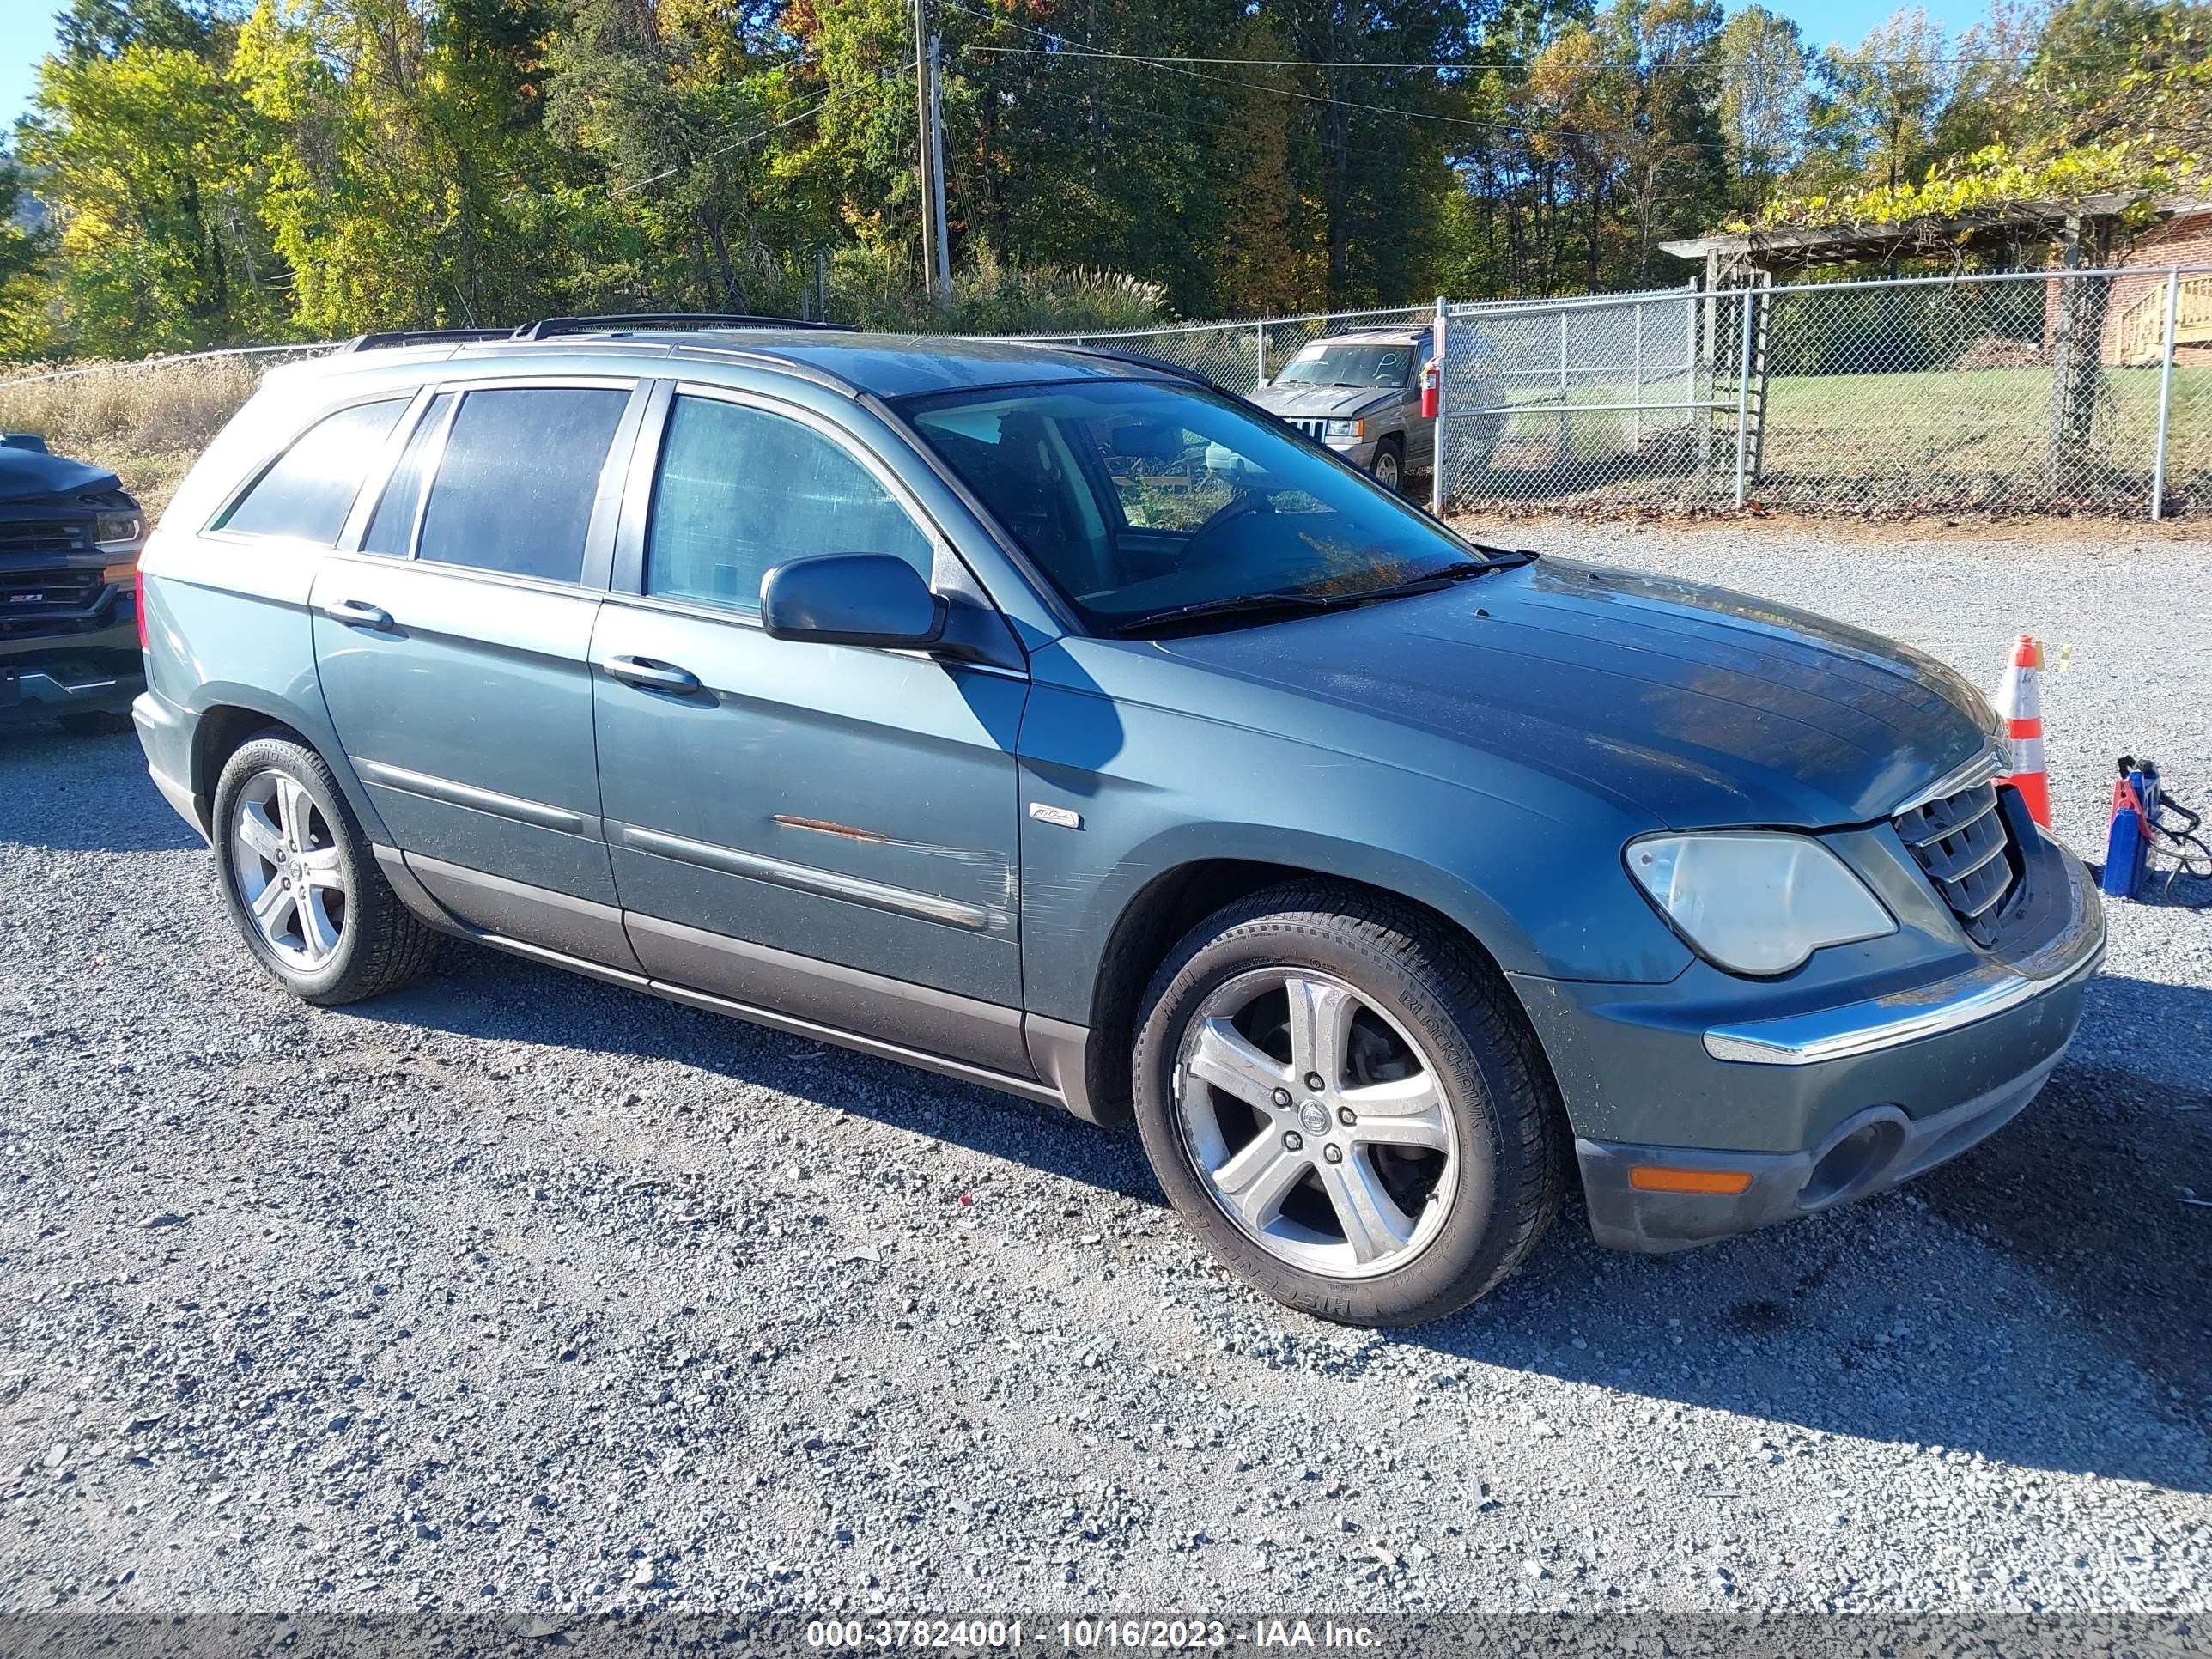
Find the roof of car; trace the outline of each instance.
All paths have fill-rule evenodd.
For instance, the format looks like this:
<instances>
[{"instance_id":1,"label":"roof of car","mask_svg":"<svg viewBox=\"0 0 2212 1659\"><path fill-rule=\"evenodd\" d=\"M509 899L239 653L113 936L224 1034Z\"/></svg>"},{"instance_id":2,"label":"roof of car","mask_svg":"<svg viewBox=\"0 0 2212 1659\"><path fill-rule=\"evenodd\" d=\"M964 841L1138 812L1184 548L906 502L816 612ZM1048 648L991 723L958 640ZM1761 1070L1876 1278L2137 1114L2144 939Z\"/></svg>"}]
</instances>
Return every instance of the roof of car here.
<instances>
[{"instance_id":1,"label":"roof of car","mask_svg":"<svg viewBox=\"0 0 2212 1659\"><path fill-rule=\"evenodd\" d=\"M1155 371L1104 342L1097 351L1054 344L933 335L874 333L820 329L735 328L666 329L642 328L634 331L575 332L541 341L504 342L465 345L459 355L543 352L573 344L603 349L630 343L690 354L737 354L755 361L766 359L830 376L852 387L887 398L1008 385L1083 380L1126 379ZM1170 363L1158 368L1160 374L1185 374Z\"/></svg>"}]
</instances>

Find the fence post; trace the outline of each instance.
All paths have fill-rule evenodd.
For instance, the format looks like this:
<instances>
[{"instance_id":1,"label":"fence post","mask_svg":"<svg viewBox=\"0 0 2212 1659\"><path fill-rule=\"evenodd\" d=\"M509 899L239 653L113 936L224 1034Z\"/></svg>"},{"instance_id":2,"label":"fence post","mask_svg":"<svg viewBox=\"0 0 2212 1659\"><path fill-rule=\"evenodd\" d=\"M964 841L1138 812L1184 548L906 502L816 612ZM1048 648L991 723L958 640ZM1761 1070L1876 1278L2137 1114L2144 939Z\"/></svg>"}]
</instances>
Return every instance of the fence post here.
<instances>
[{"instance_id":1,"label":"fence post","mask_svg":"<svg viewBox=\"0 0 2212 1659\"><path fill-rule=\"evenodd\" d=\"M1431 470L1431 513L1441 520L1444 512L1447 454L1445 440L1449 383L1447 365L1447 301L1440 295L1435 303L1431 349L1438 378L1437 413L1432 424Z\"/></svg>"},{"instance_id":2,"label":"fence post","mask_svg":"<svg viewBox=\"0 0 2212 1659\"><path fill-rule=\"evenodd\" d=\"M1634 326L1633 346L1633 371L1632 424L1632 442L1634 452L1640 459L1642 399L1644 378L1644 306L1639 303L1632 307Z\"/></svg>"},{"instance_id":3,"label":"fence post","mask_svg":"<svg viewBox=\"0 0 2212 1659\"><path fill-rule=\"evenodd\" d=\"M1267 380L1267 349L1265 322L1255 323L1255 387L1264 386Z\"/></svg>"},{"instance_id":4,"label":"fence post","mask_svg":"<svg viewBox=\"0 0 2212 1659\"><path fill-rule=\"evenodd\" d=\"M1734 505L1738 510L1745 506L1747 481L1748 394L1753 329L1752 290L1747 287L1738 291L1742 314L1739 368L1738 422L1734 494Z\"/></svg>"},{"instance_id":5,"label":"fence post","mask_svg":"<svg viewBox=\"0 0 2212 1659\"><path fill-rule=\"evenodd\" d=\"M2154 472L2149 514L2154 521L2162 520L2163 514L2172 372L2176 344L2179 271L2176 267L2169 270L2166 289L2157 415Z\"/></svg>"},{"instance_id":6,"label":"fence post","mask_svg":"<svg viewBox=\"0 0 2212 1659\"><path fill-rule=\"evenodd\" d=\"M1558 360L1559 411L1557 422L1556 463L1563 477L1571 460L1570 419L1567 412L1569 385L1568 372L1569 349L1567 308L1563 306L1558 310L1559 325Z\"/></svg>"}]
</instances>

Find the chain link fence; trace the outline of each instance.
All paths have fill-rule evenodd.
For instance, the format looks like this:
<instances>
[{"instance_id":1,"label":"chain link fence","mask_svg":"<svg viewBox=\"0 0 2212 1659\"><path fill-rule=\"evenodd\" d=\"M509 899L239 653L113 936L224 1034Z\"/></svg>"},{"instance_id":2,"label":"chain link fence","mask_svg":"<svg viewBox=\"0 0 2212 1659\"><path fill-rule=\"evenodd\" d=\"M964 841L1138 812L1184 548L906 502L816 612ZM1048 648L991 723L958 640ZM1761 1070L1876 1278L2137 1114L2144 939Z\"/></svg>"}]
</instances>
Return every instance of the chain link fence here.
<instances>
[{"instance_id":1,"label":"chain link fence","mask_svg":"<svg viewBox=\"0 0 2212 1659\"><path fill-rule=\"evenodd\" d=\"M1080 345L1128 353L1199 371L1224 389L1247 397L1279 370L1302 347L1316 340L1364 328L1426 327L1434 316L1434 306L1425 305L1226 322L1178 325L1148 330L1019 337L1024 343Z\"/></svg>"},{"instance_id":2,"label":"chain link fence","mask_svg":"<svg viewBox=\"0 0 2212 1659\"><path fill-rule=\"evenodd\" d=\"M1531 305L1446 305L1441 450L1433 498L1443 509L1513 514L1560 510L1692 512L1754 506L1828 514L1982 514L2166 515L2212 503L2212 267L2180 267L1726 289Z\"/></svg>"},{"instance_id":3,"label":"chain link fence","mask_svg":"<svg viewBox=\"0 0 2212 1659\"><path fill-rule=\"evenodd\" d=\"M1568 511L1689 513L1756 506L1826 514L2002 514L2163 515L2212 508L2212 265L1784 286L1754 285L1558 300L1450 303L1030 338L1113 349L1194 368L1237 394L1250 394L1310 342L1360 328L1443 325L1439 455L1429 495L1442 510L1511 515ZM57 448L122 467L155 505L271 367L334 350L336 343L198 353L132 363L63 368L0 379L0 425L44 433Z\"/></svg>"}]
</instances>

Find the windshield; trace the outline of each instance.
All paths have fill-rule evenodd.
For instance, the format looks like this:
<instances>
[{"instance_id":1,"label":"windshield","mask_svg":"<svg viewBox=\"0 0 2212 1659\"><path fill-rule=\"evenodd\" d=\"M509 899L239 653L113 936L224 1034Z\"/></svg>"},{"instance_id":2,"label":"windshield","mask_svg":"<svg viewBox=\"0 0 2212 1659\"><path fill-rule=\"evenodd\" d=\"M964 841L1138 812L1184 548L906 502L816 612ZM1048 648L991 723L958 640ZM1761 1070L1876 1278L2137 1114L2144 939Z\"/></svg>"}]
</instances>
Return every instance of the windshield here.
<instances>
[{"instance_id":1,"label":"windshield","mask_svg":"<svg viewBox=\"0 0 2212 1659\"><path fill-rule=\"evenodd\" d=\"M1194 386L1140 380L1106 380L944 395L908 404L906 412L924 440L988 507L1094 633L1128 632L1188 608L1266 594L1289 602L1346 602L1486 562L1433 520L1264 414Z\"/></svg>"},{"instance_id":2,"label":"windshield","mask_svg":"<svg viewBox=\"0 0 2212 1659\"><path fill-rule=\"evenodd\" d=\"M1376 343L1319 342L1302 349L1275 377L1276 385L1304 384L1377 388L1406 386L1417 354L1412 343Z\"/></svg>"}]
</instances>

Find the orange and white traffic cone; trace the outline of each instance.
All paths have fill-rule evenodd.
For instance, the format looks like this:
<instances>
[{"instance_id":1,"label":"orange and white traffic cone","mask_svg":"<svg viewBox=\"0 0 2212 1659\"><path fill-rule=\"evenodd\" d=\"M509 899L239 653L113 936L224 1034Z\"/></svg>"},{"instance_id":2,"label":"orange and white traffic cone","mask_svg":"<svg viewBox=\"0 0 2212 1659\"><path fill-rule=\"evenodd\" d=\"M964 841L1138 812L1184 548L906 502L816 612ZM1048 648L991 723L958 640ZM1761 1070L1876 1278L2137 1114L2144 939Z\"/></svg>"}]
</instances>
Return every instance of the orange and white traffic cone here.
<instances>
[{"instance_id":1,"label":"orange and white traffic cone","mask_svg":"<svg viewBox=\"0 0 2212 1659\"><path fill-rule=\"evenodd\" d=\"M2048 778L2045 757L2039 694L2039 672L2043 661L2041 647L2032 635L2021 635L1996 698L1996 711L2007 721L2013 760L2012 772L1999 781L2008 782L2019 790L2034 820L2047 829L2051 823Z\"/></svg>"}]
</instances>

